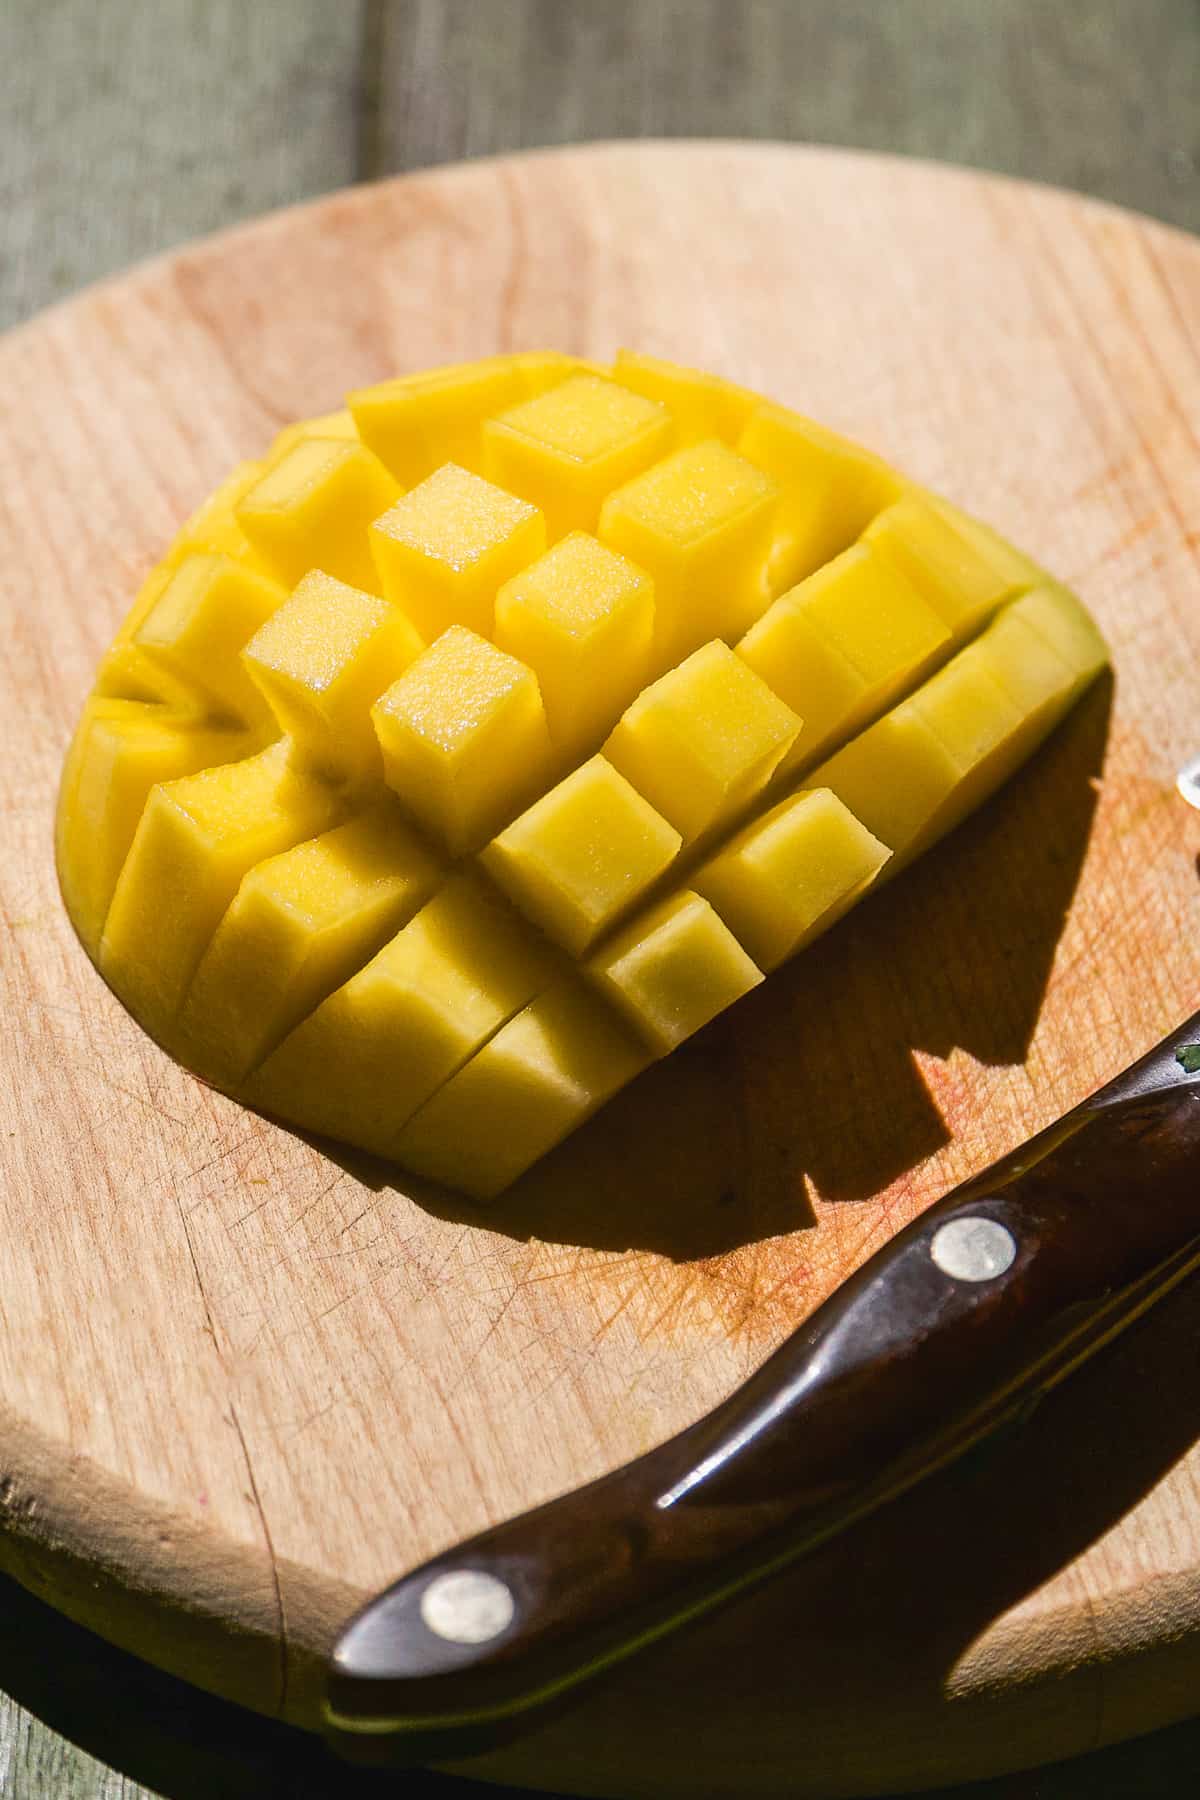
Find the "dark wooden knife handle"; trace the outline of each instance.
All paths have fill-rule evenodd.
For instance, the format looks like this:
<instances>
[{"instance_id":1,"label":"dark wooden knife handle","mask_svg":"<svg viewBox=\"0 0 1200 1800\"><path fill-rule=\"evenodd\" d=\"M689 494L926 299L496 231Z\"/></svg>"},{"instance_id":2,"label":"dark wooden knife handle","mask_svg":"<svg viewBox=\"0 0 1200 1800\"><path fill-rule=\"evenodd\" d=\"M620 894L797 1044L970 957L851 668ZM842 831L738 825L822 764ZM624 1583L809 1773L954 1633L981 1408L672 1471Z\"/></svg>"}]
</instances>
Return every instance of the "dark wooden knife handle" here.
<instances>
[{"instance_id":1,"label":"dark wooden knife handle","mask_svg":"<svg viewBox=\"0 0 1200 1800\"><path fill-rule=\"evenodd\" d=\"M1200 1019L1199 1014L1149 1056L1024 1146L934 1205L861 1268L737 1392L697 1424L622 1469L457 1546L396 1583L351 1620L333 1653L328 1712L336 1731L402 1734L414 1760L457 1755L522 1728L554 1696L759 1579L953 1458L1069 1372L1200 1261Z\"/></svg>"}]
</instances>

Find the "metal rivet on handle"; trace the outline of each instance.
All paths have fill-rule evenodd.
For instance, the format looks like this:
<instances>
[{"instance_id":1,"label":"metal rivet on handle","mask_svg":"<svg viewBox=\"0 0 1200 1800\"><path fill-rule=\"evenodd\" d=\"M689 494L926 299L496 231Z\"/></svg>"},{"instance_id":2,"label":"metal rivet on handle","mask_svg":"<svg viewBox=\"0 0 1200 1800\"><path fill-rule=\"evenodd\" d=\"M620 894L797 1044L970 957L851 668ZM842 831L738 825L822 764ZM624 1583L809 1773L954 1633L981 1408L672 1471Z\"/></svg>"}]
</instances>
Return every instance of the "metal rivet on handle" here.
<instances>
[{"instance_id":1,"label":"metal rivet on handle","mask_svg":"<svg viewBox=\"0 0 1200 1800\"><path fill-rule=\"evenodd\" d=\"M1200 757L1196 757L1184 766L1177 775L1177 785L1179 793L1192 806L1200 810Z\"/></svg>"},{"instance_id":2,"label":"metal rivet on handle","mask_svg":"<svg viewBox=\"0 0 1200 1800\"><path fill-rule=\"evenodd\" d=\"M468 1645L485 1643L499 1636L511 1624L515 1611L513 1595L505 1583L493 1574L482 1570L455 1570L436 1575L421 1594L420 1611L423 1622L433 1634L447 1641Z\"/></svg>"},{"instance_id":3,"label":"metal rivet on handle","mask_svg":"<svg viewBox=\"0 0 1200 1800\"><path fill-rule=\"evenodd\" d=\"M958 1217L938 1228L930 1244L930 1256L941 1271L954 1279L972 1282L991 1280L1005 1273L1013 1265L1017 1250L1016 1238L1002 1223L986 1217Z\"/></svg>"}]
</instances>

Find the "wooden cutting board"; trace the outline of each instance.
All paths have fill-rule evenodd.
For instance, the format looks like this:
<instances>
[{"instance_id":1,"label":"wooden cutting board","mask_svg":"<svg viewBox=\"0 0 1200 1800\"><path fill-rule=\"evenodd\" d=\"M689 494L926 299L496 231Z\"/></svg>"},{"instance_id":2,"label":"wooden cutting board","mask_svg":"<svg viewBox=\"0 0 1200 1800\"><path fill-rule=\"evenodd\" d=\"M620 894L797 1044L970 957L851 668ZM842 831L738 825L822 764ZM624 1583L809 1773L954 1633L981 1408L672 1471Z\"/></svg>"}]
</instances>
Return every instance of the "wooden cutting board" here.
<instances>
[{"instance_id":1,"label":"wooden cutting board","mask_svg":"<svg viewBox=\"0 0 1200 1800\"><path fill-rule=\"evenodd\" d=\"M479 163L342 194L188 249L48 313L0 343L0 691L4 1029L0 1091L0 1566L105 1636L250 1707L315 1724L322 1653L353 1603L438 1547L635 1456L718 1401L877 1245L936 1196L1078 1100L1200 1003L1200 822L1173 792L1174 768L1200 745L1200 245L1146 221L1052 191L904 162L771 146L639 144ZM998 525L1083 593L1112 640L1116 684L1093 694L1015 785L922 864L632 1090L490 1211L417 1201L398 1172L287 1133L200 1086L143 1037L85 960L59 906L50 829L59 763L97 659L149 562L234 459L258 454L279 426L391 372L518 347L556 346L605 358L622 342L718 370L846 430ZM983 1463L952 1473L716 1620L629 1665L571 1715L475 1772L589 1795L849 1795L999 1771L1066 1754L1187 1714L1200 1688L1200 1291L1192 1283Z\"/></svg>"}]
</instances>

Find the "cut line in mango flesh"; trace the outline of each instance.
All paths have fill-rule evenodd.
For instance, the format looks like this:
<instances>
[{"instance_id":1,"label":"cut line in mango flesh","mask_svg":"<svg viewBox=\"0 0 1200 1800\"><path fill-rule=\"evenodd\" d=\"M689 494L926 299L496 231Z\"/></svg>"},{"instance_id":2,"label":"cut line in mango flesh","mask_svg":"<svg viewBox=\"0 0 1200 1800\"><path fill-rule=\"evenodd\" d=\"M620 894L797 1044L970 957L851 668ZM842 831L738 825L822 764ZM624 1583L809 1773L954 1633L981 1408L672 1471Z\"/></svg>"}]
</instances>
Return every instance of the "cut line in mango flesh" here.
<instances>
[{"instance_id":1,"label":"cut line in mango flesh","mask_svg":"<svg viewBox=\"0 0 1200 1800\"><path fill-rule=\"evenodd\" d=\"M669 1054L982 802L1028 757L1108 661L1104 642L1077 597L996 534L844 438L729 381L629 351L606 369L560 353L526 352L395 379L350 395L347 410L287 427L259 461L242 463L186 524L142 588L101 667L64 766L57 823L59 882L78 936L114 992L166 1050L213 1085L291 1124L339 1138L481 1199L499 1194L656 1058Z\"/></svg>"}]
</instances>

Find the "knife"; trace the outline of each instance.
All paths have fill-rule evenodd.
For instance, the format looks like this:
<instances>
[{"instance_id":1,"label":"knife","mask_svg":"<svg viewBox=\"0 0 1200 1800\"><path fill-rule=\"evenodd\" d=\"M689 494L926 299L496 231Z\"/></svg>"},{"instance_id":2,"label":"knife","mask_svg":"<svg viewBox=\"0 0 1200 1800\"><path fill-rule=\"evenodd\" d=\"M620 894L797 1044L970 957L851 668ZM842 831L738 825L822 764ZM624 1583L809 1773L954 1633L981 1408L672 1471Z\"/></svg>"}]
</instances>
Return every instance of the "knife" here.
<instances>
[{"instance_id":1,"label":"knife","mask_svg":"<svg viewBox=\"0 0 1200 1800\"><path fill-rule=\"evenodd\" d=\"M617 1471L455 1546L397 1581L350 1619L334 1646L327 1677L326 1714L331 1744L352 1757L409 1764L468 1757L523 1735L602 1671L757 1583L948 1463L1033 1404L1200 1264L1200 1011L1148 1054L1048 1128L928 1209L845 1282L736 1392L696 1424ZM1181 794L1200 810L1200 756L1177 777Z\"/></svg>"}]
</instances>

